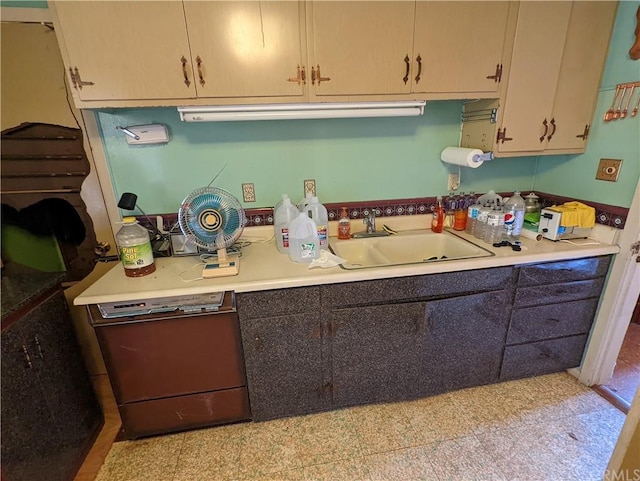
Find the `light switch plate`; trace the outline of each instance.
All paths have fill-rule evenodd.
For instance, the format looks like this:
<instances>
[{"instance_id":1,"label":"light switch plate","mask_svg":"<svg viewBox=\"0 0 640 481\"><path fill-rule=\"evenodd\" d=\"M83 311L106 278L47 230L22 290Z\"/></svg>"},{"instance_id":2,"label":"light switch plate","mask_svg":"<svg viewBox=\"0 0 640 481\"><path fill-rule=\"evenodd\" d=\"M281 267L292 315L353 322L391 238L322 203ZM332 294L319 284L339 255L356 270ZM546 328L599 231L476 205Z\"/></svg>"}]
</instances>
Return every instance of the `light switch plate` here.
<instances>
[{"instance_id":1,"label":"light switch plate","mask_svg":"<svg viewBox=\"0 0 640 481\"><path fill-rule=\"evenodd\" d=\"M599 164L595 179L602 180L606 181L617 182L622 162L622 159L611 159L601 158Z\"/></svg>"},{"instance_id":2,"label":"light switch plate","mask_svg":"<svg viewBox=\"0 0 640 481\"><path fill-rule=\"evenodd\" d=\"M126 136L127 143L131 145L156 144L161 144L169 142L169 135L166 126L161 124L153 124L149 125L143 125L127 127L128 131L139 138L137 139L129 135Z\"/></svg>"}]
</instances>

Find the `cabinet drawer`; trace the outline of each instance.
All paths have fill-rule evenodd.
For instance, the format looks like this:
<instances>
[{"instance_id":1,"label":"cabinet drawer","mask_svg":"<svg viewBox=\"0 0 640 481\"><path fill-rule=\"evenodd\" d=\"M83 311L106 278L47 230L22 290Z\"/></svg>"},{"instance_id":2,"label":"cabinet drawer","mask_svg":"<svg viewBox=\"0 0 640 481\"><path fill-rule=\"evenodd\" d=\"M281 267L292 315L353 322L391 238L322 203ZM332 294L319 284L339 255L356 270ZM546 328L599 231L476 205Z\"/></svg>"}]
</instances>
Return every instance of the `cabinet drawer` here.
<instances>
[{"instance_id":1,"label":"cabinet drawer","mask_svg":"<svg viewBox=\"0 0 640 481\"><path fill-rule=\"evenodd\" d=\"M510 285L513 271L512 267L495 268L396 278L328 285L321 286L322 300L325 305L350 305L373 304L383 302L396 301L462 294L503 289Z\"/></svg>"},{"instance_id":2,"label":"cabinet drawer","mask_svg":"<svg viewBox=\"0 0 640 481\"><path fill-rule=\"evenodd\" d=\"M598 278L606 276L611 259L611 255L599 257L589 258L521 266L518 282L519 287L535 286Z\"/></svg>"},{"instance_id":3,"label":"cabinet drawer","mask_svg":"<svg viewBox=\"0 0 640 481\"><path fill-rule=\"evenodd\" d=\"M560 303L589 298L599 298L604 285L605 279L600 279L580 281L533 287L517 288L513 307L536 306L542 304Z\"/></svg>"},{"instance_id":4,"label":"cabinet drawer","mask_svg":"<svg viewBox=\"0 0 640 481\"><path fill-rule=\"evenodd\" d=\"M260 317L280 316L308 312L318 312L320 308L320 292L319 287L315 286L298 288L282 289L236 294L237 309L241 319L248 319Z\"/></svg>"},{"instance_id":5,"label":"cabinet drawer","mask_svg":"<svg viewBox=\"0 0 640 481\"><path fill-rule=\"evenodd\" d=\"M586 333L590 331L598 303L598 299L589 299L579 301L557 304L546 305L515 309L512 314L507 340L507 344L515 344Z\"/></svg>"},{"instance_id":6,"label":"cabinet drawer","mask_svg":"<svg viewBox=\"0 0 640 481\"><path fill-rule=\"evenodd\" d=\"M118 405L126 437L130 439L150 435L246 420L250 419L249 401L246 387L213 392L209 392L128 404Z\"/></svg>"},{"instance_id":7,"label":"cabinet drawer","mask_svg":"<svg viewBox=\"0 0 640 481\"><path fill-rule=\"evenodd\" d=\"M587 338L587 334L557 339L549 340L514 346L506 346L500 377L501 380L515 379L562 371L580 365Z\"/></svg>"}]
</instances>

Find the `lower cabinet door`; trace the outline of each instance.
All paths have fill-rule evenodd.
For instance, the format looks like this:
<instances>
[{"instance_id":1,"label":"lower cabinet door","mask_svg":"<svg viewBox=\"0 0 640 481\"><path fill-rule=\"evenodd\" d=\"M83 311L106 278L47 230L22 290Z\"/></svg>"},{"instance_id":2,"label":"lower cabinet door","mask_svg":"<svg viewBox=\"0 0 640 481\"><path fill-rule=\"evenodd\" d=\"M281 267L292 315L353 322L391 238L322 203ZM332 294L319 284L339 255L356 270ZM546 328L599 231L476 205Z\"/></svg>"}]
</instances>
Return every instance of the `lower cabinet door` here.
<instances>
[{"instance_id":1,"label":"lower cabinet door","mask_svg":"<svg viewBox=\"0 0 640 481\"><path fill-rule=\"evenodd\" d=\"M498 380L503 349L509 322L511 291L498 291L428 302L427 309L424 355L422 359L421 386L423 395L430 395L467 387L491 383Z\"/></svg>"},{"instance_id":2,"label":"lower cabinet door","mask_svg":"<svg viewBox=\"0 0 640 481\"><path fill-rule=\"evenodd\" d=\"M416 397L419 391L420 361L424 345L424 336L426 302L414 302L365 307L339 309L330 311L327 318L331 349L332 369L331 394L334 407L408 399Z\"/></svg>"},{"instance_id":3,"label":"lower cabinet door","mask_svg":"<svg viewBox=\"0 0 640 481\"><path fill-rule=\"evenodd\" d=\"M562 371L580 365L587 339L587 334L562 338L506 347L500 376L501 380L522 378Z\"/></svg>"},{"instance_id":4,"label":"lower cabinet door","mask_svg":"<svg viewBox=\"0 0 640 481\"><path fill-rule=\"evenodd\" d=\"M126 437L130 439L155 434L159 434L250 419L250 411L247 391L245 387L233 389L188 395L122 405L118 406L120 412Z\"/></svg>"},{"instance_id":5,"label":"lower cabinet door","mask_svg":"<svg viewBox=\"0 0 640 481\"><path fill-rule=\"evenodd\" d=\"M310 413L324 410L327 403L325 384L323 377L323 337L319 312L247 319L241 319L241 327L250 400L251 404L252 418L257 421Z\"/></svg>"}]
</instances>

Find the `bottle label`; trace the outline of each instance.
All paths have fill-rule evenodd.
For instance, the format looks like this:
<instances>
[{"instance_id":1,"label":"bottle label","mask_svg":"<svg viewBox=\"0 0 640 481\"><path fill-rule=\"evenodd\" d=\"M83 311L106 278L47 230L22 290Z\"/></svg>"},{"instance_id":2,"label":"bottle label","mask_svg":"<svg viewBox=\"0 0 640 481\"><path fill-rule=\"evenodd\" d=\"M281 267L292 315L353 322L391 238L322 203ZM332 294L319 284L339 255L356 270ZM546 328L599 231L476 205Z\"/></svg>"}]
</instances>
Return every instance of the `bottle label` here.
<instances>
[{"instance_id":1,"label":"bottle label","mask_svg":"<svg viewBox=\"0 0 640 481\"><path fill-rule=\"evenodd\" d=\"M122 246L120 249L121 259L125 269L139 269L151 265L154 261L151 243L147 242L142 244L127 246Z\"/></svg>"},{"instance_id":2,"label":"bottle label","mask_svg":"<svg viewBox=\"0 0 640 481\"><path fill-rule=\"evenodd\" d=\"M311 259L316 258L317 254L316 246L315 243L311 242L309 243L305 243L301 244L301 246L300 257L304 259L313 258Z\"/></svg>"},{"instance_id":3,"label":"bottle label","mask_svg":"<svg viewBox=\"0 0 640 481\"><path fill-rule=\"evenodd\" d=\"M480 209L476 206L473 205L468 207L468 218L474 219L478 217L479 210Z\"/></svg>"},{"instance_id":4,"label":"bottle label","mask_svg":"<svg viewBox=\"0 0 640 481\"><path fill-rule=\"evenodd\" d=\"M325 225L319 225L317 226L317 230L319 241L320 248L321 247L326 247L328 244L328 235L327 226Z\"/></svg>"},{"instance_id":5,"label":"bottle label","mask_svg":"<svg viewBox=\"0 0 640 481\"><path fill-rule=\"evenodd\" d=\"M504 222L505 216L500 213L493 213L488 215L487 220L487 225L490 226L499 226L504 225L505 221Z\"/></svg>"},{"instance_id":6,"label":"bottle label","mask_svg":"<svg viewBox=\"0 0 640 481\"><path fill-rule=\"evenodd\" d=\"M289 231L287 227L285 227L281 229L281 235L283 247L288 248L289 248Z\"/></svg>"}]
</instances>

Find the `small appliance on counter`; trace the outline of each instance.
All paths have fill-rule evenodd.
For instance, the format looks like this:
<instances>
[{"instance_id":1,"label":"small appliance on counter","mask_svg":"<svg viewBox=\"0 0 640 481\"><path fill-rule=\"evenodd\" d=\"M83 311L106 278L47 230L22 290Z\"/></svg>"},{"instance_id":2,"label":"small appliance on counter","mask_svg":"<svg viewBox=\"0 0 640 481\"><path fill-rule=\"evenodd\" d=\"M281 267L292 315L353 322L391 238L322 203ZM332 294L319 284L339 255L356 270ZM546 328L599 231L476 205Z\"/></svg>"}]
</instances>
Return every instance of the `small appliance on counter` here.
<instances>
[{"instance_id":1,"label":"small appliance on counter","mask_svg":"<svg viewBox=\"0 0 640 481\"><path fill-rule=\"evenodd\" d=\"M595 224L595 209L579 202L568 202L560 206L555 206L541 210L538 231L543 237L555 241L566 239L572 239L587 238L591 233L592 228Z\"/></svg>"}]
</instances>

